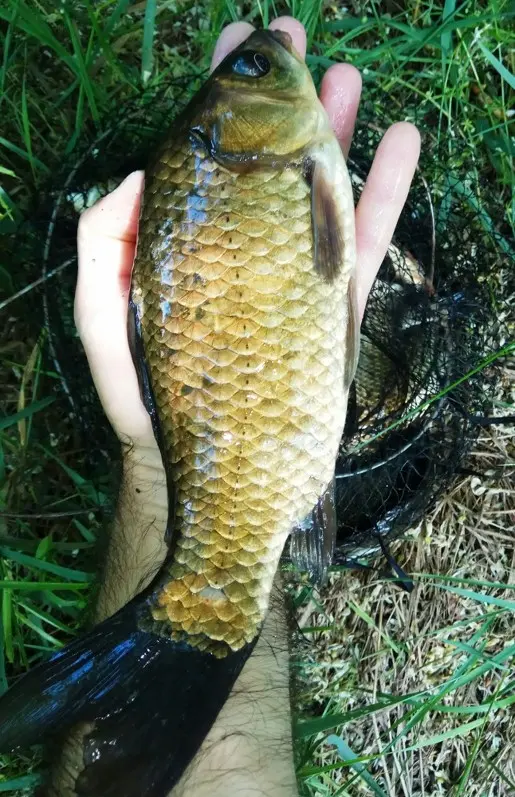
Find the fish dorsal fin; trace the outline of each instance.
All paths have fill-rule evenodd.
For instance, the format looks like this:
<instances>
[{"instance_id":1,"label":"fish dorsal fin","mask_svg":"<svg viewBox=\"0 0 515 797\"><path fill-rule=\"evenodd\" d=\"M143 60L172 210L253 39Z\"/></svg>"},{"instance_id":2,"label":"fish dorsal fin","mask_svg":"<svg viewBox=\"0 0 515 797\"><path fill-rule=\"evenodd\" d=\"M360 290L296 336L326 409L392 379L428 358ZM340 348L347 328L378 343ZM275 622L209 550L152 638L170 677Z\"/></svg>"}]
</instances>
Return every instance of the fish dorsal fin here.
<instances>
[{"instance_id":1,"label":"fish dorsal fin","mask_svg":"<svg viewBox=\"0 0 515 797\"><path fill-rule=\"evenodd\" d=\"M334 495L334 478L325 492L319 499L313 510L301 524L293 530L290 539L290 557L292 562L298 570L308 573L311 581L318 586L323 586L327 579L327 572L332 560L336 537L337 524Z\"/></svg>"}]
</instances>

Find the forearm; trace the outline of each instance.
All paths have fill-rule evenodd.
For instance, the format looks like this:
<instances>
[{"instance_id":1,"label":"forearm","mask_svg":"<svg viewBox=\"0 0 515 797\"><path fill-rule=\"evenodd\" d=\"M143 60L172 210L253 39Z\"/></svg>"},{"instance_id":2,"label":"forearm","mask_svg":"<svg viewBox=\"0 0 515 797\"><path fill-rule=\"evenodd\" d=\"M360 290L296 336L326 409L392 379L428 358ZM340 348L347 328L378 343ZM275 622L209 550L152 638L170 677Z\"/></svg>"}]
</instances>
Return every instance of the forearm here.
<instances>
[{"instance_id":1,"label":"forearm","mask_svg":"<svg viewBox=\"0 0 515 797\"><path fill-rule=\"evenodd\" d=\"M164 539L167 519L167 499L165 479L160 455L157 449L136 450L126 447L123 463L123 473L114 521L110 533L100 586L93 616L95 622L100 622L113 614L121 608L145 586L159 567L166 554ZM89 725L82 724L75 727L61 742L59 753L53 763L48 781L42 792L42 797L76 797L75 782L83 768L83 736L89 732Z\"/></svg>"},{"instance_id":2,"label":"forearm","mask_svg":"<svg viewBox=\"0 0 515 797\"><path fill-rule=\"evenodd\" d=\"M282 590L276 586L262 634L254 652L245 666L228 700L191 766L173 793L173 797L230 797L239 793L266 797L294 797L298 794L293 763L289 685L288 635ZM147 584L162 562L166 553L164 539L167 517L167 498L165 481L158 451L129 451L124 458L123 475L115 521L112 530L96 614L98 621L114 613Z\"/></svg>"},{"instance_id":3,"label":"forearm","mask_svg":"<svg viewBox=\"0 0 515 797\"><path fill-rule=\"evenodd\" d=\"M117 611L146 586L162 564L166 554L165 536L168 508L165 476L160 454L157 448L136 449L126 446L123 459L123 472L115 517L110 534L95 612L95 620L99 622Z\"/></svg>"},{"instance_id":4,"label":"forearm","mask_svg":"<svg viewBox=\"0 0 515 797\"><path fill-rule=\"evenodd\" d=\"M286 615L282 590L276 587L264 628L255 650L245 666L230 696L197 755L178 786L173 792L172 797L231 797L242 794L252 797L297 797L298 793L293 762L289 681L289 660Z\"/></svg>"}]
</instances>

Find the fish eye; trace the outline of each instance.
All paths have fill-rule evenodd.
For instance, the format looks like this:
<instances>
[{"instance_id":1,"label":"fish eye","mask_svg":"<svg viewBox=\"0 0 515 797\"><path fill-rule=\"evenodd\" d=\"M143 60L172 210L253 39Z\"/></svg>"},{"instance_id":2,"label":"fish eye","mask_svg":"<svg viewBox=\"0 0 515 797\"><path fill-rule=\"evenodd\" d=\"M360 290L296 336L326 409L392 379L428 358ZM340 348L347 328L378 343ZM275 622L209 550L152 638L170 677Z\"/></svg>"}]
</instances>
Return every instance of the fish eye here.
<instances>
[{"instance_id":1,"label":"fish eye","mask_svg":"<svg viewBox=\"0 0 515 797\"><path fill-rule=\"evenodd\" d=\"M241 76L259 78L265 76L270 70L271 65L268 59L262 53L251 51L244 51L236 55L231 65L232 72Z\"/></svg>"}]
</instances>

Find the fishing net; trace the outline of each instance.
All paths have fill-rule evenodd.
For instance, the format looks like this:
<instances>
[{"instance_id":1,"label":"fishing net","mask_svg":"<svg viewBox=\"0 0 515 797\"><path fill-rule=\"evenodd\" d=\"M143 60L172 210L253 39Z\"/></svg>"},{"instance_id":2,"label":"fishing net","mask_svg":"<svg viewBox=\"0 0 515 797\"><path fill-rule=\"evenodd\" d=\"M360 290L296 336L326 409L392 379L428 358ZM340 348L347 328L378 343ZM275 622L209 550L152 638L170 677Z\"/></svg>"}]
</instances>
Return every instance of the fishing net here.
<instances>
[{"instance_id":1,"label":"fishing net","mask_svg":"<svg viewBox=\"0 0 515 797\"><path fill-rule=\"evenodd\" d=\"M484 367L503 343L504 329L501 316L494 312L496 253L495 232L477 212L474 185L457 183L443 153L424 153L393 242L371 293L362 328L361 353L357 376L351 391L348 417L336 470L336 503L339 528L334 562L345 565L380 551L386 542L398 536L422 518L433 500L450 485L475 437L478 420L488 415L492 388L496 379L495 367ZM52 362L80 433L90 478L116 455L116 443L107 423L90 379L86 360L73 324L73 298L76 276L76 229L80 212L113 187L133 168L143 168L150 153L177 111L178 103L191 93L191 83L186 79L161 92L145 96L121 113L116 124L107 126L51 181L30 231L35 276L42 276L36 306L43 310ZM349 164L357 199L385 124L365 109L361 113Z\"/></svg>"},{"instance_id":2,"label":"fishing net","mask_svg":"<svg viewBox=\"0 0 515 797\"><path fill-rule=\"evenodd\" d=\"M440 168L435 175L435 152L423 156L389 250L371 293L362 326L361 354L336 471L336 502L339 525L336 563L342 564L384 549L384 541L397 537L419 521L437 496L449 486L477 434L478 425L489 414L496 376L495 368L486 368L504 342L506 331L502 319L495 317L492 290L496 277L497 256L491 230L484 227L476 214L474 185L468 185L469 196L460 195L443 156L437 158ZM377 139L364 124L357 133L350 165L356 194L360 192ZM425 179L425 173L431 173L431 184Z\"/></svg>"}]
</instances>

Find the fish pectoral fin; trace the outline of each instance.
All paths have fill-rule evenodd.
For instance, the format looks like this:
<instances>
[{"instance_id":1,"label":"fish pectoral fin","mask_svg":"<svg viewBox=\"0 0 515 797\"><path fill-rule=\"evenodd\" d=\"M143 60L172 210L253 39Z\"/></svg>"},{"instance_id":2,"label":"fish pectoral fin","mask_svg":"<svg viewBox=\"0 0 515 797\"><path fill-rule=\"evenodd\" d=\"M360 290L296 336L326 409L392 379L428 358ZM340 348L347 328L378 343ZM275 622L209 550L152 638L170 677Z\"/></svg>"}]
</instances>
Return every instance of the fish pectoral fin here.
<instances>
[{"instance_id":1,"label":"fish pectoral fin","mask_svg":"<svg viewBox=\"0 0 515 797\"><path fill-rule=\"evenodd\" d=\"M311 180L311 202L314 262L317 272L329 282L333 282L343 266L345 251L345 237L340 217L340 211L335 194L334 185L329 172L328 166L325 161L317 158L314 162Z\"/></svg>"},{"instance_id":2,"label":"fish pectoral fin","mask_svg":"<svg viewBox=\"0 0 515 797\"><path fill-rule=\"evenodd\" d=\"M318 586L322 586L326 583L328 569L332 561L336 539L337 523L334 494L335 488L333 479L325 492L319 499L312 511L302 523L292 531L290 538L290 558L295 567L299 570L308 573L311 581Z\"/></svg>"},{"instance_id":3,"label":"fish pectoral fin","mask_svg":"<svg viewBox=\"0 0 515 797\"><path fill-rule=\"evenodd\" d=\"M360 346L360 316L357 298L356 279L353 274L348 281L348 299L347 303L348 311L345 350L344 379L344 388L346 395L349 390L354 379L356 372L359 358Z\"/></svg>"},{"instance_id":4,"label":"fish pectoral fin","mask_svg":"<svg viewBox=\"0 0 515 797\"><path fill-rule=\"evenodd\" d=\"M149 374L145 359L144 347L141 332L141 323L138 306L133 297L132 292L129 298L127 322L127 331L129 346L133 362L137 375L142 402L151 418L154 432L157 441L159 442L159 429L157 425L157 415L154 397Z\"/></svg>"},{"instance_id":5,"label":"fish pectoral fin","mask_svg":"<svg viewBox=\"0 0 515 797\"><path fill-rule=\"evenodd\" d=\"M134 298L131 290L128 306L127 329L128 343L139 384L141 400L150 417L155 439L162 456L164 450L163 437L160 425L149 371L146 361L141 329L140 309ZM175 524L176 496L173 486L173 482L166 466L166 461L163 456L163 462L165 466L168 492L168 521L165 536L165 542L169 545L173 538Z\"/></svg>"},{"instance_id":6,"label":"fish pectoral fin","mask_svg":"<svg viewBox=\"0 0 515 797\"><path fill-rule=\"evenodd\" d=\"M348 173L343 156L337 141L331 139L309 154L311 181L311 201L314 265L317 272L327 281L332 283L344 269L349 275L347 290L347 318L344 381L344 389L347 394L355 375L359 354L361 320L358 306L355 271L356 251L355 240L354 204Z\"/></svg>"}]
</instances>

